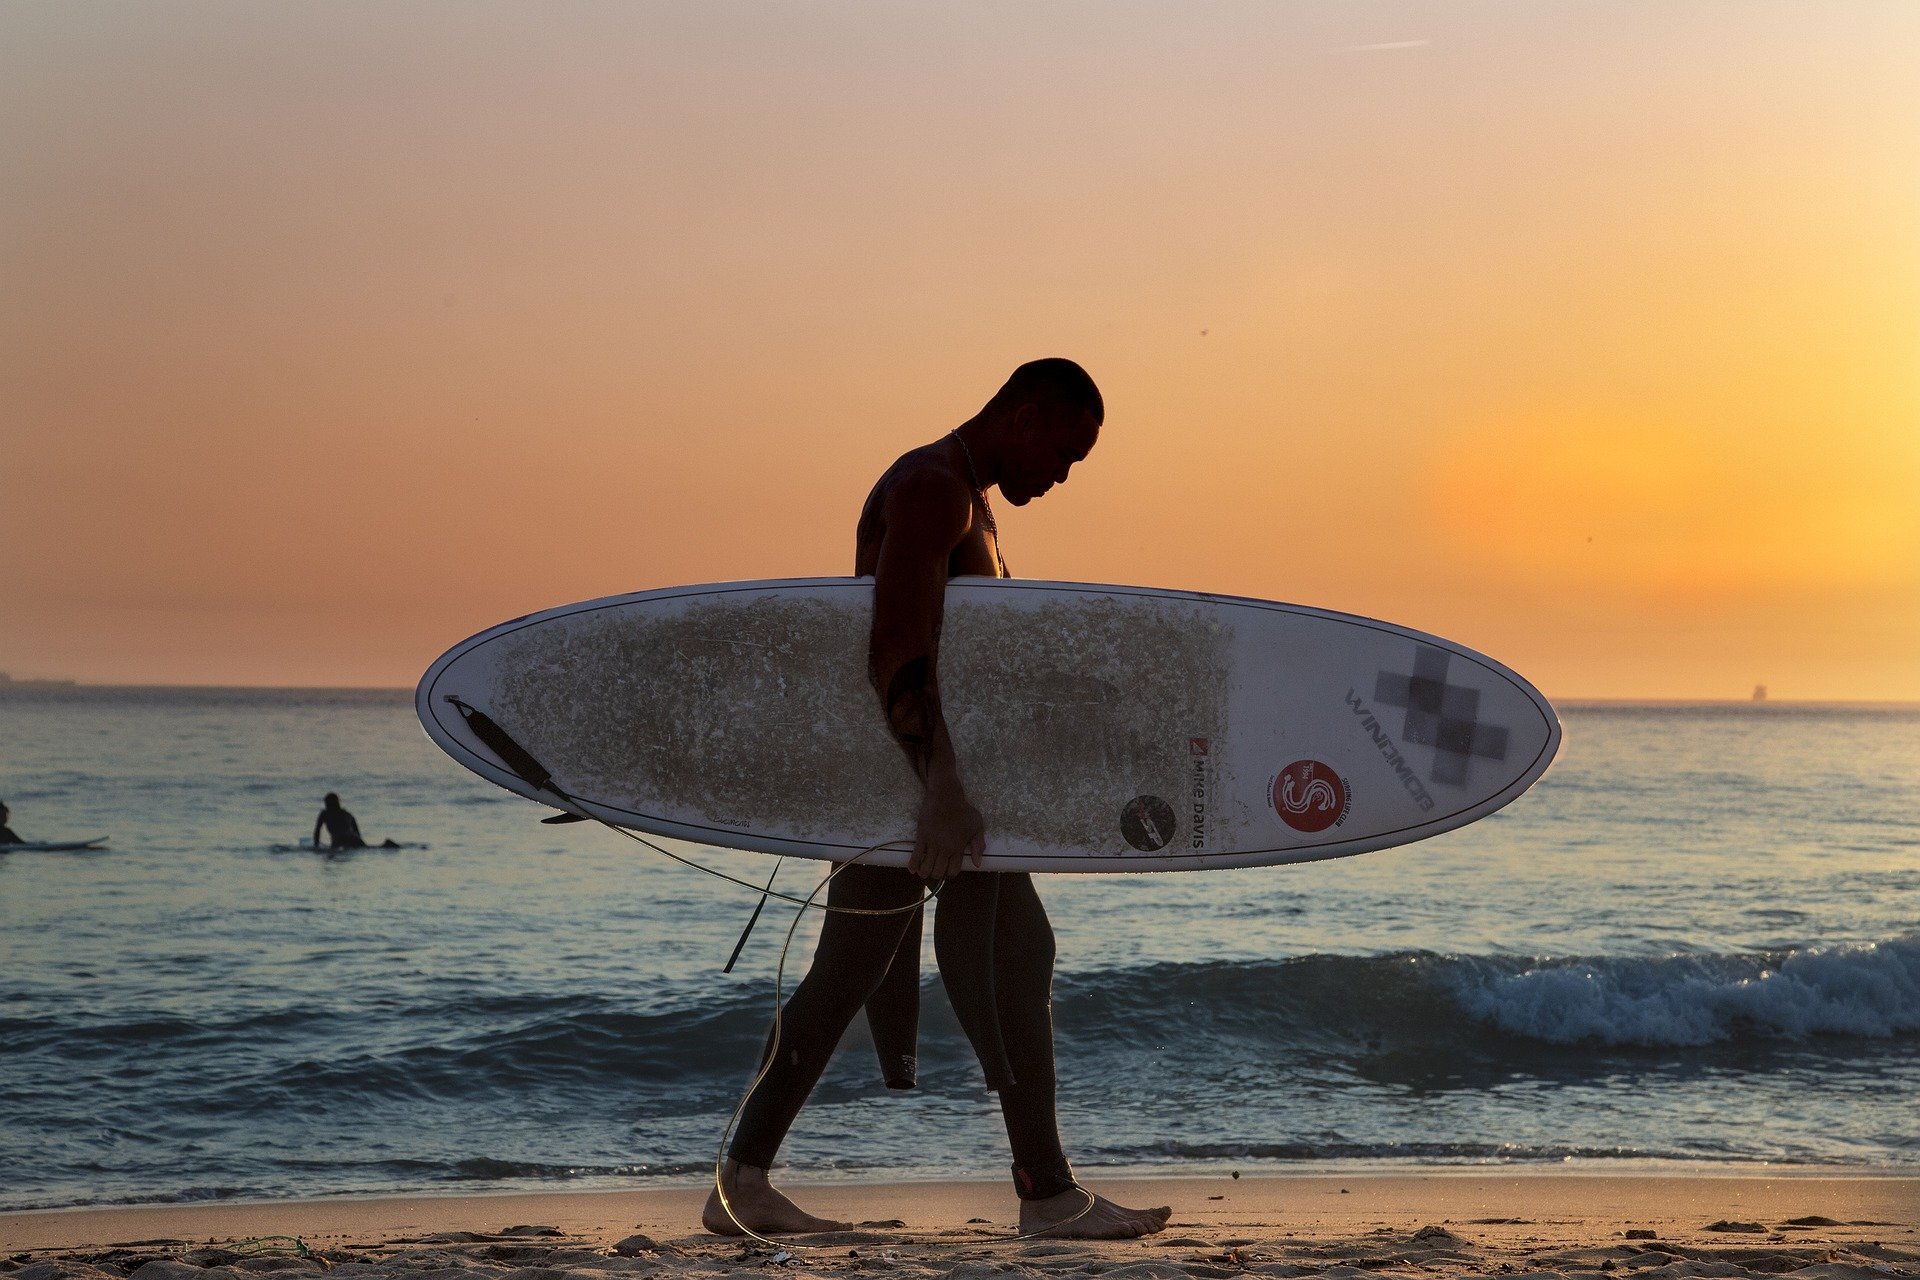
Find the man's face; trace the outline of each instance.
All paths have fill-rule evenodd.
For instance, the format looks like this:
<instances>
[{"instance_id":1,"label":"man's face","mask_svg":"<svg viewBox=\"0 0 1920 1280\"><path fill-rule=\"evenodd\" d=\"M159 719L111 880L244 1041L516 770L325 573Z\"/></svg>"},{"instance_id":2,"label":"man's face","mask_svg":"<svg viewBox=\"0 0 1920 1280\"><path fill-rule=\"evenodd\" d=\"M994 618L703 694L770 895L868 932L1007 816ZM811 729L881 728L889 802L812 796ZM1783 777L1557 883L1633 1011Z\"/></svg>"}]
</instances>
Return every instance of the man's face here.
<instances>
[{"instance_id":1,"label":"man's face","mask_svg":"<svg viewBox=\"0 0 1920 1280\"><path fill-rule=\"evenodd\" d=\"M1032 416L1007 460L999 486L1008 503L1020 507L1066 481L1072 466L1086 458L1097 441L1099 428L1091 411L1046 410L1036 406L1024 407Z\"/></svg>"}]
</instances>

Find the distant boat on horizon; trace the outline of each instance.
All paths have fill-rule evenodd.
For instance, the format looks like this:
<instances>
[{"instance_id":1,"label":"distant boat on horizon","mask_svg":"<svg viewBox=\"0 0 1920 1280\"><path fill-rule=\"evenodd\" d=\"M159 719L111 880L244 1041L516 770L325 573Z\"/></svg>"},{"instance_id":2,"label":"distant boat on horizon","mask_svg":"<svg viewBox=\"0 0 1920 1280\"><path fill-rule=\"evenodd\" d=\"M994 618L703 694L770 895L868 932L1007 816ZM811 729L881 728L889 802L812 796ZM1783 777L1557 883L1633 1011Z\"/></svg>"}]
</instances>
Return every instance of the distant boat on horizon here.
<instances>
[{"instance_id":1,"label":"distant boat on horizon","mask_svg":"<svg viewBox=\"0 0 1920 1280\"><path fill-rule=\"evenodd\" d=\"M0 686L21 687L72 686L78 684L75 679L38 678L15 679L5 672L0 671Z\"/></svg>"},{"instance_id":2,"label":"distant boat on horizon","mask_svg":"<svg viewBox=\"0 0 1920 1280\"><path fill-rule=\"evenodd\" d=\"M1751 701L1758 703L1766 701L1767 697L1767 687L1763 684L1756 684L1752 694Z\"/></svg>"}]
</instances>

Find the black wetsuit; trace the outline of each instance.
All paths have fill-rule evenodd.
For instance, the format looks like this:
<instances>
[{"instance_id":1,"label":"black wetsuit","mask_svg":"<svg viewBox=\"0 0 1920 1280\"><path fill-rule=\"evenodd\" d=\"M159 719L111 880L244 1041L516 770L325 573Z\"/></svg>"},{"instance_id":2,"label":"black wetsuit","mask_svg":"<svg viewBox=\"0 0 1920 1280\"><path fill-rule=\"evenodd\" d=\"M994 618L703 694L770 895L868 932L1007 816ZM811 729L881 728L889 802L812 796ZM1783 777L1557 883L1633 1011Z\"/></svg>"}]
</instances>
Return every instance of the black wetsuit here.
<instances>
[{"instance_id":1,"label":"black wetsuit","mask_svg":"<svg viewBox=\"0 0 1920 1280\"><path fill-rule=\"evenodd\" d=\"M29 843L7 826L0 824L0 844L22 844Z\"/></svg>"},{"instance_id":2,"label":"black wetsuit","mask_svg":"<svg viewBox=\"0 0 1920 1280\"><path fill-rule=\"evenodd\" d=\"M965 871L945 883L936 904L935 952L944 987L985 1073L987 1086L999 1094L1013 1160L1017 1194L1026 1199L1047 1199L1076 1185L1057 1130L1051 992L1055 945L1050 923L1029 874ZM916 1084L921 910L878 916L827 913L811 969L783 1007L777 1058L744 1109L728 1154L740 1163L768 1169L853 1017L864 1005L887 1087L907 1090ZM828 906L874 909L906 906L924 896L924 881L905 870L855 864L838 873L828 888ZM860 543L878 542L879 486L861 514ZM956 551L947 576L970 572ZM1007 576L995 538L995 572Z\"/></svg>"},{"instance_id":3,"label":"black wetsuit","mask_svg":"<svg viewBox=\"0 0 1920 1280\"><path fill-rule=\"evenodd\" d=\"M1017 1190L1027 1198L1046 1198L1073 1184L1056 1128L1051 1000L1054 936L1029 874L966 871L946 883L936 904L936 954L945 987L982 1064L989 1088L998 1092L1014 1161ZM739 1163L768 1168L855 1013L865 1005L888 1087L912 1088L915 1076L914 1032L919 1000L920 912L903 912L885 917L827 913L812 966L783 1009L778 1056L743 1113L728 1153ZM903 906L921 898L923 881L905 870L854 865L839 873L828 888L829 906L873 909Z\"/></svg>"},{"instance_id":4,"label":"black wetsuit","mask_svg":"<svg viewBox=\"0 0 1920 1280\"><path fill-rule=\"evenodd\" d=\"M341 806L329 809L323 808L316 820L316 843L318 830L324 826L329 840L329 847L335 849L359 849L367 847L353 815Z\"/></svg>"}]
</instances>

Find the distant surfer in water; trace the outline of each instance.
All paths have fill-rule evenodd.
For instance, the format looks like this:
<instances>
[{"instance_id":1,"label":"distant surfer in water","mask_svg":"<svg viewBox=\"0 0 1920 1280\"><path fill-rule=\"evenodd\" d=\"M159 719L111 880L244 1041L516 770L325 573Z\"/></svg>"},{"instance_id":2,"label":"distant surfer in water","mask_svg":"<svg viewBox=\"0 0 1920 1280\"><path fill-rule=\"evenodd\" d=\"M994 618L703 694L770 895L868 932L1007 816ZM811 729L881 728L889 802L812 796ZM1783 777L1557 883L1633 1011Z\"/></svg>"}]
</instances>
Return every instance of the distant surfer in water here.
<instances>
[{"instance_id":1,"label":"distant surfer in water","mask_svg":"<svg viewBox=\"0 0 1920 1280\"><path fill-rule=\"evenodd\" d=\"M13 831L7 823L10 816L10 810L4 802L0 802L0 844L23 844L30 843Z\"/></svg>"},{"instance_id":2,"label":"distant surfer in water","mask_svg":"<svg viewBox=\"0 0 1920 1280\"><path fill-rule=\"evenodd\" d=\"M357 850L370 847L362 836L356 818L342 806L337 793L327 793L323 800L323 808L317 817L313 835L313 846L320 849L320 838L323 828L328 836L330 850L337 851ZM389 839L382 842L381 848L400 848L395 841Z\"/></svg>"},{"instance_id":3,"label":"distant surfer in water","mask_svg":"<svg viewBox=\"0 0 1920 1280\"><path fill-rule=\"evenodd\" d=\"M1067 359L1046 359L1022 365L977 415L939 439L902 455L877 481L858 520L855 573L875 578L868 672L887 724L925 786L909 870L851 864L829 886L829 906L880 909L911 905L929 881L944 881L936 917L936 952L944 984L1001 1106L1011 1148L1021 1230L1082 1238L1128 1238L1160 1231L1171 1210L1125 1208L1080 1189L1061 1145L1056 1119L1051 984L1055 944L1048 918L1027 873L962 873L969 859L978 868L988 840L982 816L967 798L942 711L936 670L946 580L961 575L1008 577L986 491L995 485L1012 505L1024 505L1063 483L1094 446L1105 411L1098 389L1083 369ZM920 913L903 911L887 915L826 914L812 967L784 1007L777 1058L745 1108L722 1171L734 1215L759 1233L827 1231L849 1226L807 1214L769 1183L767 1170L853 1016L865 1005L888 1086L911 1089L915 1077ZM704 1208L703 1225L719 1234L739 1234L716 1192Z\"/></svg>"}]
</instances>

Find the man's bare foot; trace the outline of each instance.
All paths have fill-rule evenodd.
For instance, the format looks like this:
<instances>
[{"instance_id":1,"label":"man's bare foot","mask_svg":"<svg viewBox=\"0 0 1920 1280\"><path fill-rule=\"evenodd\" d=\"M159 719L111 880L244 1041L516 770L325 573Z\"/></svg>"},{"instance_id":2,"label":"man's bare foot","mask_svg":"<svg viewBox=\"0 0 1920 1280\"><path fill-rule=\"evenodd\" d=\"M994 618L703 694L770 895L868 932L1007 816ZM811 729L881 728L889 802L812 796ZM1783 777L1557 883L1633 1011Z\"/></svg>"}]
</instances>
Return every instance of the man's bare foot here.
<instances>
[{"instance_id":1,"label":"man's bare foot","mask_svg":"<svg viewBox=\"0 0 1920 1280\"><path fill-rule=\"evenodd\" d=\"M702 1214L702 1225L711 1233L727 1236L742 1236L741 1225L758 1234L810 1233L848 1230L852 1224L816 1217L804 1212L786 1196L770 1185L767 1169L738 1164L730 1158L724 1162L722 1173L733 1217L722 1203L717 1189L710 1193Z\"/></svg>"},{"instance_id":2,"label":"man's bare foot","mask_svg":"<svg viewBox=\"0 0 1920 1280\"><path fill-rule=\"evenodd\" d=\"M1083 1189L1075 1188L1044 1200L1021 1200L1020 1234L1073 1239L1123 1239L1153 1234L1165 1228L1171 1213L1170 1208L1128 1209ZM1092 1208L1086 1207L1089 1195L1093 1201Z\"/></svg>"}]
</instances>

